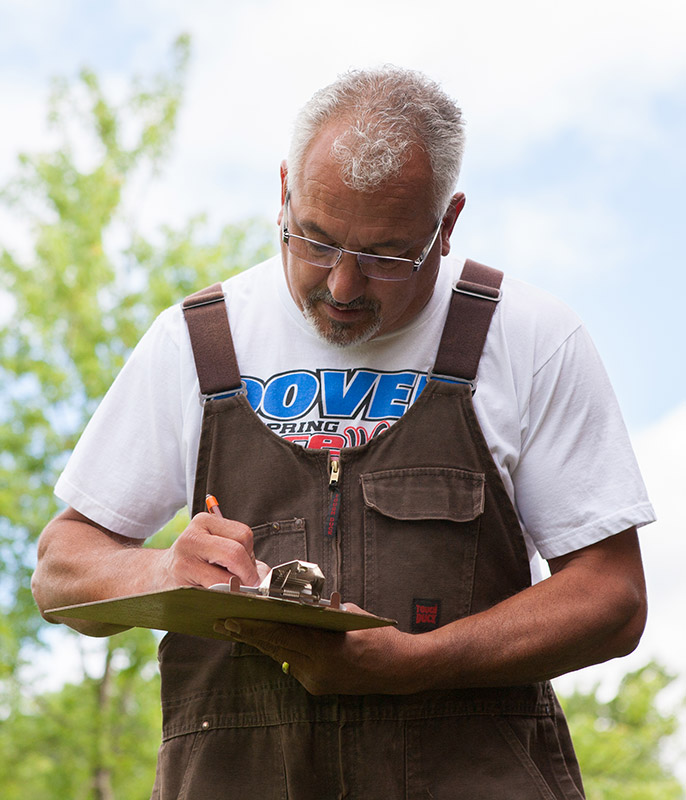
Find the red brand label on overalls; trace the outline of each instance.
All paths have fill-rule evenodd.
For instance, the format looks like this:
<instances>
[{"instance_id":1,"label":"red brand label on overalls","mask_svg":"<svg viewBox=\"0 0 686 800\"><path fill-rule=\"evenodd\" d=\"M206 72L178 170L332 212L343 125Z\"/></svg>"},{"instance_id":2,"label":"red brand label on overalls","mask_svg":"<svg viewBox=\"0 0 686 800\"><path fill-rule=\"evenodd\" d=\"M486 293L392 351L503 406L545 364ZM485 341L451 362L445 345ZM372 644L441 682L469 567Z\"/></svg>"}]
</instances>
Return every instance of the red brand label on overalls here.
<instances>
[{"instance_id":1,"label":"red brand label on overalls","mask_svg":"<svg viewBox=\"0 0 686 800\"><path fill-rule=\"evenodd\" d=\"M418 633L433 630L438 627L440 614L440 600L436 599L414 599L412 611L412 632Z\"/></svg>"},{"instance_id":2,"label":"red brand label on overalls","mask_svg":"<svg viewBox=\"0 0 686 800\"><path fill-rule=\"evenodd\" d=\"M327 518L325 529L325 534L326 538L332 539L336 536L336 531L340 510L340 492L337 490L333 490L331 494L328 517Z\"/></svg>"}]
</instances>

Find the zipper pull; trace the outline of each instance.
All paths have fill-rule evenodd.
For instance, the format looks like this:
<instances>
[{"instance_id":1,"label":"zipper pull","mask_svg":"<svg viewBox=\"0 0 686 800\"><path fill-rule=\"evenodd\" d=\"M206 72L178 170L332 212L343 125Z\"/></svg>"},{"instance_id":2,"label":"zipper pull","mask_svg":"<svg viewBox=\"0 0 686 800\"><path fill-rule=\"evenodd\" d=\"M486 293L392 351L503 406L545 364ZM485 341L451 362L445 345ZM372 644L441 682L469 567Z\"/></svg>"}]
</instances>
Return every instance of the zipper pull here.
<instances>
[{"instance_id":1,"label":"zipper pull","mask_svg":"<svg viewBox=\"0 0 686 800\"><path fill-rule=\"evenodd\" d=\"M331 456L329 476L330 476L329 482L329 486L330 490L338 490L338 485L340 473L340 462L335 458Z\"/></svg>"},{"instance_id":2,"label":"zipper pull","mask_svg":"<svg viewBox=\"0 0 686 800\"><path fill-rule=\"evenodd\" d=\"M330 457L329 478L329 484L330 498L327 517L325 527L325 538L330 539L335 539L340 509L340 501L341 497L339 485L340 475L340 464L336 453L336 457L332 453Z\"/></svg>"}]
</instances>

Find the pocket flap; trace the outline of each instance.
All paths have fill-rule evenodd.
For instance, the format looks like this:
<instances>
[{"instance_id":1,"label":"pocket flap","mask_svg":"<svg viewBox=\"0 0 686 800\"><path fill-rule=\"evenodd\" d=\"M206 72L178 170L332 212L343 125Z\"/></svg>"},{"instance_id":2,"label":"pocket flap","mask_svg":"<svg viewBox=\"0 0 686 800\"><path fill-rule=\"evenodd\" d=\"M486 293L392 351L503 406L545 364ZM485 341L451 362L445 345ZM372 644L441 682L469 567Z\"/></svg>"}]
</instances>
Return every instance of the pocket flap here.
<instances>
[{"instance_id":1,"label":"pocket flap","mask_svg":"<svg viewBox=\"0 0 686 800\"><path fill-rule=\"evenodd\" d=\"M458 469L438 467L423 467L391 470L362 474L361 479L364 501L367 506L390 518L406 520L437 519L466 522L474 519L483 513L485 477L483 473L477 473Z\"/></svg>"}]
</instances>

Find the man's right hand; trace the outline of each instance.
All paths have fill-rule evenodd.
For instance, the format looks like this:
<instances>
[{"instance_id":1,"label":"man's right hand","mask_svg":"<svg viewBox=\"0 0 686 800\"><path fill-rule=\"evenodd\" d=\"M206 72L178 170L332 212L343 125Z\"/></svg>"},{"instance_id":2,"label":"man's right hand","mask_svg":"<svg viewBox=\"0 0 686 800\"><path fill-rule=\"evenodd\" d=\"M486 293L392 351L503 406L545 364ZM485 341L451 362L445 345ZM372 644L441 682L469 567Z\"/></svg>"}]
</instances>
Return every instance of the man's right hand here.
<instances>
[{"instance_id":1,"label":"man's right hand","mask_svg":"<svg viewBox=\"0 0 686 800\"><path fill-rule=\"evenodd\" d=\"M161 566L165 573L164 581L168 586L191 585L207 587L217 583L227 583L234 574L244 586L255 586L270 569L265 563L255 561L251 529L245 524L203 512L195 516L184 531L164 554Z\"/></svg>"},{"instance_id":2,"label":"man's right hand","mask_svg":"<svg viewBox=\"0 0 686 800\"><path fill-rule=\"evenodd\" d=\"M116 633L124 628L97 623L62 619L46 613L51 608L183 586L209 586L216 583L227 583L235 574L243 585L256 585L270 569L266 564L254 561L252 532L247 525L205 513L198 514L169 549L143 548L143 540L123 536L98 525L72 508L68 508L48 524L39 539L37 567L32 580L32 590L40 611L49 622L63 622L86 634L100 636Z\"/></svg>"}]
</instances>

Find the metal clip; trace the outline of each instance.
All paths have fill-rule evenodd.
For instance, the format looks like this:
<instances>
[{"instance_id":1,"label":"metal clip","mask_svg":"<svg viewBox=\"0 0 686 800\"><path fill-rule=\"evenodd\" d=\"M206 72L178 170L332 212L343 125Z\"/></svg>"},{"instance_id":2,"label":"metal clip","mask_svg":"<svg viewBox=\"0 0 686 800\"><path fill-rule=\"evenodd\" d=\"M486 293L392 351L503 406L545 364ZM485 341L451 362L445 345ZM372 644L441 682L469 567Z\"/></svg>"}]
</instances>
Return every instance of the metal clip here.
<instances>
[{"instance_id":1,"label":"metal clip","mask_svg":"<svg viewBox=\"0 0 686 800\"><path fill-rule=\"evenodd\" d=\"M500 301L502 294L501 290L497 288L483 286L484 292L477 291L478 288L482 288L477 284L473 284L458 279L453 286L453 291L472 297L497 303ZM460 284L470 286L469 290L465 288L460 288Z\"/></svg>"},{"instance_id":2,"label":"metal clip","mask_svg":"<svg viewBox=\"0 0 686 800\"><path fill-rule=\"evenodd\" d=\"M247 395L247 384L242 379L240 386L232 389L211 394L204 394L200 391L199 394L200 405L204 406L206 402L217 399L221 399L239 395Z\"/></svg>"},{"instance_id":3,"label":"metal clip","mask_svg":"<svg viewBox=\"0 0 686 800\"><path fill-rule=\"evenodd\" d=\"M477 385L477 377L473 380L465 379L452 376L435 373L430 370L427 376L427 380L435 380L448 383L452 383L466 385L470 387L472 395L475 393Z\"/></svg>"},{"instance_id":4,"label":"metal clip","mask_svg":"<svg viewBox=\"0 0 686 800\"><path fill-rule=\"evenodd\" d=\"M186 300L182 305L183 311L203 306L214 304L220 302L224 302L225 298L223 291L217 294L215 293L200 296L195 300Z\"/></svg>"},{"instance_id":5,"label":"metal clip","mask_svg":"<svg viewBox=\"0 0 686 800\"><path fill-rule=\"evenodd\" d=\"M325 579L320 568L317 564L296 560L272 568L257 588L257 593L262 595L279 598L318 603L321 597Z\"/></svg>"},{"instance_id":6,"label":"metal clip","mask_svg":"<svg viewBox=\"0 0 686 800\"><path fill-rule=\"evenodd\" d=\"M301 602L345 610L338 592L333 592L329 601L321 597L325 581L325 577L317 564L295 560L273 567L259 585L250 587L241 585L237 576L233 576L229 583L214 584L208 588L215 590L261 596Z\"/></svg>"}]
</instances>

